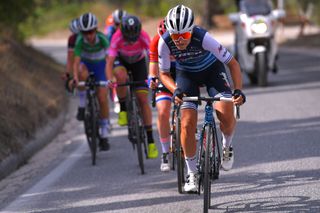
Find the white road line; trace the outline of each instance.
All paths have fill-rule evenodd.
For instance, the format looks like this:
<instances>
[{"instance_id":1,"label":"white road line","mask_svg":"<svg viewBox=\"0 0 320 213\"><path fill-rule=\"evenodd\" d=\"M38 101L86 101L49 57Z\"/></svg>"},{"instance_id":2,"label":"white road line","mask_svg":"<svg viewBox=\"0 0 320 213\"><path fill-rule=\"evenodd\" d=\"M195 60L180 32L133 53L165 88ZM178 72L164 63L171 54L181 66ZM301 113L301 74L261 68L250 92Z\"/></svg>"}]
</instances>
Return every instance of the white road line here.
<instances>
[{"instance_id":1,"label":"white road line","mask_svg":"<svg viewBox=\"0 0 320 213\"><path fill-rule=\"evenodd\" d=\"M45 193L49 186L53 184L56 181L77 162L79 161L79 160L88 149L87 143L83 142L82 142L78 148L73 152L61 163L54 169L31 188L16 199L8 206L1 211L7 213L22 212L18 210L20 209L24 209L22 207L33 202L35 200L33 196L38 195ZM71 139L74 140L78 140L80 139L84 141L86 140L85 135L81 135Z\"/></svg>"}]
</instances>

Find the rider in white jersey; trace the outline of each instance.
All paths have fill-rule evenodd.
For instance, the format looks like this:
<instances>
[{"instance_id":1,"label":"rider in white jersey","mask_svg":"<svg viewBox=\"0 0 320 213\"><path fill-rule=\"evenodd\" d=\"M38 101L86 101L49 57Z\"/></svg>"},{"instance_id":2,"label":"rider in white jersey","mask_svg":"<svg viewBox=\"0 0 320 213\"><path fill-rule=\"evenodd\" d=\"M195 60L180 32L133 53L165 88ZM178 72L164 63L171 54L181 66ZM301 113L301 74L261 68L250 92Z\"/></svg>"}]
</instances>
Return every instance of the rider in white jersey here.
<instances>
[{"instance_id":1,"label":"rider in white jersey","mask_svg":"<svg viewBox=\"0 0 320 213\"><path fill-rule=\"evenodd\" d=\"M242 92L242 80L240 67L238 63L228 51L205 30L200 27L194 25L194 16L191 9L182 5L178 5L170 10L166 17L166 22L167 32L160 37L158 48L159 55L160 78L163 83L173 94L173 98L177 103L181 103L181 139L182 145L185 155L185 159L188 170L188 174L186 183L184 187L185 191L197 191L196 143L195 135L197 123L197 103L193 102L182 102L182 96L200 96L199 86L206 85L208 94L212 97L218 94L233 97L234 103L218 102L215 105L215 110L220 123L220 127L223 138L223 157L222 168L225 170L230 170L233 164L234 154L231 144L236 123L233 112L234 104L239 105L245 103L245 96ZM170 55L173 55L176 60L176 82L174 82L169 72L171 64ZM232 77L234 88L234 92L232 92L225 69L224 64L228 66Z\"/></svg>"}]
</instances>

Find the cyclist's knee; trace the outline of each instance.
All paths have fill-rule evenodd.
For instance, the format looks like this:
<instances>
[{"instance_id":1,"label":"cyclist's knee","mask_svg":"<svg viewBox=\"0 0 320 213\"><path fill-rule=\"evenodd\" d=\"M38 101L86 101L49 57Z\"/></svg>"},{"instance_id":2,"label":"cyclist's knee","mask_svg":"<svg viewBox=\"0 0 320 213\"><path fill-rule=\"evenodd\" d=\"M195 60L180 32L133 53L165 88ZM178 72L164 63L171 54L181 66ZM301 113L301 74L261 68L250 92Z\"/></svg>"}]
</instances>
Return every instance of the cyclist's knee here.
<instances>
[{"instance_id":1,"label":"cyclist's knee","mask_svg":"<svg viewBox=\"0 0 320 213\"><path fill-rule=\"evenodd\" d=\"M158 117L163 120L169 120L170 116L170 110L167 108L161 107L163 108L158 108Z\"/></svg>"},{"instance_id":2,"label":"cyclist's knee","mask_svg":"<svg viewBox=\"0 0 320 213\"><path fill-rule=\"evenodd\" d=\"M142 107L149 106L149 101L147 96L140 96L138 99L140 104Z\"/></svg>"},{"instance_id":3,"label":"cyclist's knee","mask_svg":"<svg viewBox=\"0 0 320 213\"><path fill-rule=\"evenodd\" d=\"M81 81L85 81L88 77L88 72L79 72L78 77L79 75L79 80Z\"/></svg>"},{"instance_id":4,"label":"cyclist's knee","mask_svg":"<svg viewBox=\"0 0 320 213\"><path fill-rule=\"evenodd\" d=\"M79 72L80 76L82 74L87 74L88 72L88 70L85 64L84 63L80 63L79 68Z\"/></svg>"},{"instance_id":5,"label":"cyclist's knee","mask_svg":"<svg viewBox=\"0 0 320 213\"><path fill-rule=\"evenodd\" d=\"M181 110L182 115L181 118L181 128L191 132L196 128L197 118L197 111L193 109L185 109Z\"/></svg>"},{"instance_id":6,"label":"cyclist's knee","mask_svg":"<svg viewBox=\"0 0 320 213\"><path fill-rule=\"evenodd\" d=\"M224 123L229 123L231 124L235 122L235 119L233 110L222 111L222 112L217 110L216 113L219 120Z\"/></svg>"},{"instance_id":7,"label":"cyclist's knee","mask_svg":"<svg viewBox=\"0 0 320 213\"><path fill-rule=\"evenodd\" d=\"M169 120L170 116L170 112L169 114L168 111L164 110L162 111L158 111L158 115L161 119L165 120Z\"/></svg>"},{"instance_id":8,"label":"cyclist's knee","mask_svg":"<svg viewBox=\"0 0 320 213\"><path fill-rule=\"evenodd\" d=\"M107 94L107 89L105 88L101 89L103 88L100 88L97 94L98 99L100 103L106 103L106 104L108 103Z\"/></svg>"},{"instance_id":9,"label":"cyclist's knee","mask_svg":"<svg viewBox=\"0 0 320 213\"><path fill-rule=\"evenodd\" d=\"M122 83L126 82L127 78L128 78L127 75L126 69L123 67L117 67L115 68L114 69L114 73L117 80L117 82L121 82Z\"/></svg>"},{"instance_id":10,"label":"cyclist's knee","mask_svg":"<svg viewBox=\"0 0 320 213\"><path fill-rule=\"evenodd\" d=\"M123 66L117 66L113 68L113 73L116 75L125 73L124 74L128 73L127 72L127 69Z\"/></svg>"},{"instance_id":11,"label":"cyclist's knee","mask_svg":"<svg viewBox=\"0 0 320 213\"><path fill-rule=\"evenodd\" d=\"M185 122L181 122L181 130L185 132L187 135L191 135L195 133L196 129L196 121L194 120L189 120Z\"/></svg>"},{"instance_id":12,"label":"cyclist's knee","mask_svg":"<svg viewBox=\"0 0 320 213\"><path fill-rule=\"evenodd\" d=\"M220 122L220 128L223 132L229 134L227 133L232 133L235 127L236 123L236 121L233 115L229 116L222 116L218 117L218 118Z\"/></svg>"},{"instance_id":13,"label":"cyclist's knee","mask_svg":"<svg viewBox=\"0 0 320 213\"><path fill-rule=\"evenodd\" d=\"M121 83L125 83L127 79L128 78L124 75L117 75L116 78L117 82Z\"/></svg>"}]
</instances>

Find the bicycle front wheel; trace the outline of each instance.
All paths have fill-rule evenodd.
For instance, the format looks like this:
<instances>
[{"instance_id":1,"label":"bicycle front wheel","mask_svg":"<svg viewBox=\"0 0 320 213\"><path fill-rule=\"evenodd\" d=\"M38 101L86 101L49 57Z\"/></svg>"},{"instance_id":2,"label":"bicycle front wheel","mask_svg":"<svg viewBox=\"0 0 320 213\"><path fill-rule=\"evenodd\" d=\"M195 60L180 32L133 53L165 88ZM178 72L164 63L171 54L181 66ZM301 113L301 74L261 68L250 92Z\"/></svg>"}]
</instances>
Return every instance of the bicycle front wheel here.
<instances>
[{"instance_id":1,"label":"bicycle front wheel","mask_svg":"<svg viewBox=\"0 0 320 213\"><path fill-rule=\"evenodd\" d=\"M212 165L211 172L211 180L215 180L220 178L219 177L221 163L220 146L218 141L216 129L214 127L212 137L212 153L211 162L212 160L211 167Z\"/></svg>"},{"instance_id":2,"label":"bicycle front wheel","mask_svg":"<svg viewBox=\"0 0 320 213\"><path fill-rule=\"evenodd\" d=\"M183 150L181 144L181 139L180 135L181 133L181 123L180 118L177 118L176 122L175 135L176 148L177 158L177 171L178 187L178 191L179 193L183 193L183 188L185 181L184 173L185 163L184 155Z\"/></svg>"},{"instance_id":3,"label":"bicycle front wheel","mask_svg":"<svg viewBox=\"0 0 320 213\"><path fill-rule=\"evenodd\" d=\"M143 131L140 127L142 123L140 116L139 118L138 110L138 106L136 102L134 102L133 105L133 110L132 115L133 123L132 121L133 126L130 127L134 129L133 130L134 139L136 143L137 153L139 165L141 172L141 174L144 174L144 165L143 158L142 145L144 137L142 137L143 135Z\"/></svg>"},{"instance_id":4,"label":"bicycle front wheel","mask_svg":"<svg viewBox=\"0 0 320 213\"><path fill-rule=\"evenodd\" d=\"M141 173L142 174L146 173L144 171L144 169L143 154L142 147L143 141L142 141L144 137L143 138L143 133L140 127L140 125L138 125L134 128L138 129L136 130L137 138L137 144L136 142L137 148L137 152L139 165Z\"/></svg>"},{"instance_id":5,"label":"bicycle front wheel","mask_svg":"<svg viewBox=\"0 0 320 213\"><path fill-rule=\"evenodd\" d=\"M203 175L203 186L204 206L204 212L207 213L211 203L211 176L210 178L211 163L210 158L212 150L211 151L212 145L212 129L210 126L206 126L205 129L205 136L206 140L205 147L205 153Z\"/></svg>"},{"instance_id":6,"label":"bicycle front wheel","mask_svg":"<svg viewBox=\"0 0 320 213\"><path fill-rule=\"evenodd\" d=\"M88 107L86 109L84 122L86 137L87 135L87 139L91 154L92 165L96 165L96 155L97 149L98 133L98 123L95 104L93 102L89 102L91 103L88 103Z\"/></svg>"}]
</instances>

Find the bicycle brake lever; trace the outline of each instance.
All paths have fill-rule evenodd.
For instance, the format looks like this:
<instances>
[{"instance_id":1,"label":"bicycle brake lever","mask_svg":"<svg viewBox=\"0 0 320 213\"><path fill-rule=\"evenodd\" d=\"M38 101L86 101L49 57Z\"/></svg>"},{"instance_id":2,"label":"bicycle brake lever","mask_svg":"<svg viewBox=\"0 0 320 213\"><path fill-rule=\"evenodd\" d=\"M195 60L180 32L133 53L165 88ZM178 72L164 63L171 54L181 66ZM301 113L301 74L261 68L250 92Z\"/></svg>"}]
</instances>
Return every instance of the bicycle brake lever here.
<instances>
[{"instance_id":1,"label":"bicycle brake lever","mask_svg":"<svg viewBox=\"0 0 320 213\"><path fill-rule=\"evenodd\" d=\"M240 119L240 106L238 105L236 105L236 119Z\"/></svg>"}]
</instances>

